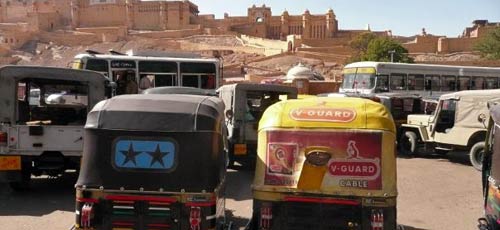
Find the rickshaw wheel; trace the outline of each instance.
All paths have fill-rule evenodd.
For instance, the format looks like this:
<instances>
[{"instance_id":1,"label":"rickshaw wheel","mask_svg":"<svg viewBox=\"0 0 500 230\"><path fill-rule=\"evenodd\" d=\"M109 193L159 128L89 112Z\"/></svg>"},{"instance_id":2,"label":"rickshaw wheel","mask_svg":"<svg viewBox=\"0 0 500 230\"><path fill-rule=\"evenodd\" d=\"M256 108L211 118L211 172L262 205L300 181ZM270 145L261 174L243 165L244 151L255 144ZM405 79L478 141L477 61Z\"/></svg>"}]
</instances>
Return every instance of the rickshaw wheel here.
<instances>
[{"instance_id":1,"label":"rickshaw wheel","mask_svg":"<svg viewBox=\"0 0 500 230\"><path fill-rule=\"evenodd\" d=\"M484 154L485 146L485 142L483 141L481 142L479 142L473 145L469 153L469 158L472 165L476 170L481 171L482 171L482 162Z\"/></svg>"},{"instance_id":2,"label":"rickshaw wheel","mask_svg":"<svg viewBox=\"0 0 500 230\"><path fill-rule=\"evenodd\" d=\"M417 135L414 132L410 131L406 131L401 137L399 141L399 148L401 153L408 156L412 156L416 154Z\"/></svg>"}]
</instances>

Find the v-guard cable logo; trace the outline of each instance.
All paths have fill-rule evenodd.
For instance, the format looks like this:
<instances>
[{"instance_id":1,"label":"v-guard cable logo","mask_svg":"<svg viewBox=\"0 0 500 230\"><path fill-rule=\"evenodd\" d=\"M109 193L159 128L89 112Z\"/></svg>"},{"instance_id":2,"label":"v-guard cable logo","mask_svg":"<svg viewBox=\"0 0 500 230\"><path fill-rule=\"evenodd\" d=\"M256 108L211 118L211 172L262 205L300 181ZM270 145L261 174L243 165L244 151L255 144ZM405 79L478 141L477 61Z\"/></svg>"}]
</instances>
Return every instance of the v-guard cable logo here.
<instances>
[{"instance_id":1,"label":"v-guard cable logo","mask_svg":"<svg viewBox=\"0 0 500 230\"><path fill-rule=\"evenodd\" d=\"M316 121L331 122L348 123L353 121L356 117L356 111L352 109L348 108L336 108L314 107L304 107L302 108L298 108L294 109L290 112L290 116L293 120L302 121Z\"/></svg>"},{"instance_id":2,"label":"v-guard cable logo","mask_svg":"<svg viewBox=\"0 0 500 230\"><path fill-rule=\"evenodd\" d=\"M143 140L123 139L115 142L113 160L114 166L119 169L133 169L156 170L170 170L175 166L176 152L176 146L171 140Z\"/></svg>"}]
</instances>

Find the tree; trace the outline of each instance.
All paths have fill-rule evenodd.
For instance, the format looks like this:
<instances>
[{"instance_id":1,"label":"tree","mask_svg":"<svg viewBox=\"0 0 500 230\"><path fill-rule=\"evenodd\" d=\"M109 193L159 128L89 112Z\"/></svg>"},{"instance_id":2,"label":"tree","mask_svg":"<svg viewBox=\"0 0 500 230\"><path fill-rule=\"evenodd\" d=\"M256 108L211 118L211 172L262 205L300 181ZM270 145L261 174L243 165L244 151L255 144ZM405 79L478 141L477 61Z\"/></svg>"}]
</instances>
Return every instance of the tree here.
<instances>
[{"instance_id":1,"label":"tree","mask_svg":"<svg viewBox=\"0 0 500 230\"><path fill-rule=\"evenodd\" d=\"M358 54L362 55L363 54L367 51L368 46L371 41L376 38L376 35L374 33L370 32L364 32L355 37L353 40L351 40L349 44L351 48L352 48L358 52Z\"/></svg>"},{"instance_id":2,"label":"tree","mask_svg":"<svg viewBox=\"0 0 500 230\"><path fill-rule=\"evenodd\" d=\"M393 62L399 62L412 63L413 59L407 55L408 50L405 48L398 42L388 37L377 37L379 38L372 39L368 45L367 50L365 54L361 56L361 60L366 61L374 61L391 62L391 52L394 51L392 55L393 55Z\"/></svg>"},{"instance_id":3,"label":"tree","mask_svg":"<svg viewBox=\"0 0 500 230\"><path fill-rule=\"evenodd\" d=\"M475 50L480 52L482 57L489 59L500 59L500 28L495 28L497 29L492 30L485 36L480 40L478 41L474 47Z\"/></svg>"}]
</instances>

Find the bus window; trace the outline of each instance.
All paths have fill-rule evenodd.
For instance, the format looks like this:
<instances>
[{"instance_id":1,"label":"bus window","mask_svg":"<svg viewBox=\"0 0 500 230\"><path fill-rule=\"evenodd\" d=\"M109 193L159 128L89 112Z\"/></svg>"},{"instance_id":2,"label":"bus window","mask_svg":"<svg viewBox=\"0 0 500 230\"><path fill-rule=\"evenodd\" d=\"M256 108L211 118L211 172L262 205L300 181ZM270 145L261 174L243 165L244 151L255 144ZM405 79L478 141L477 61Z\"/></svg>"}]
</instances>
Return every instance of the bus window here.
<instances>
[{"instance_id":1,"label":"bus window","mask_svg":"<svg viewBox=\"0 0 500 230\"><path fill-rule=\"evenodd\" d=\"M187 86L200 88L207 89L214 89L217 87L216 82L217 84L216 73L216 66L212 63L181 63L180 67L182 79L182 85Z\"/></svg>"},{"instance_id":2,"label":"bus window","mask_svg":"<svg viewBox=\"0 0 500 230\"><path fill-rule=\"evenodd\" d=\"M113 73L112 78L114 82L116 82L117 86L116 91L116 95L129 94L137 94L138 92L138 85L136 81L136 76L135 71L131 70L114 70Z\"/></svg>"},{"instance_id":3,"label":"bus window","mask_svg":"<svg viewBox=\"0 0 500 230\"><path fill-rule=\"evenodd\" d=\"M389 79L388 75L378 75L376 79L377 79L376 86L377 93L378 92L388 92L389 90Z\"/></svg>"},{"instance_id":4,"label":"bus window","mask_svg":"<svg viewBox=\"0 0 500 230\"><path fill-rule=\"evenodd\" d=\"M177 79L176 74L157 74L155 75L149 75L147 76L151 76L152 80L151 87L156 87L173 86L177 86Z\"/></svg>"},{"instance_id":5,"label":"bus window","mask_svg":"<svg viewBox=\"0 0 500 230\"><path fill-rule=\"evenodd\" d=\"M482 77L472 77L471 85L471 89L475 90L479 90L486 89L486 83L484 78Z\"/></svg>"},{"instance_id":6,"label":"bus window","mask_svg":"<svg viewBox=\"0 0 500 230\"><path fill-rule=\"evenodd\" d=\"M140 79L143 80L144 84L139 83L142 90L148 89L146 88L152 87L173 86L177 86L177 62L153 61L139 61L139 71ZM148 87L147 80L143 77L146 77L146 75L151 82Z\"/></svg>"},{"instance_id":7,"label":"bus window","mask_svg":"<svg viewBox=\"0 0 500 230\"><path fill-rule=\"evenodd\" d=\"M204 89L215 89L215 75L209 75L205 76L201 76L201 88Z\"/></svg>"},{"instance_id":8,"label":"bus window","mask_svg":"<svg viewBox=\"0 0 500 230\"><path fill-rule=\"evenodd\" d=\"M199 86L199 75L182 75L182 86L189 87L193 87L198 88Z\"/></svg>"},{"instance_id":9,"label":"bus window","mask_svg":"<svg viewBox=\"0 0 500 230\"><path fill-rule=\"evenodd\" d=\"M425 87L426 91L439 91L440 89L440 76L434 75L426 75L425 78Z\"/></svg>"},{"instance_id":10,"label":"bus window","mask_svg":"<svg viewBox=\"0 0 500 230\"><path fill-rule=\"evenodd\" d=\"M371 89L375 88L375 72L376 72L375 68L350 68L352 69L347 69L343 71L343 83L342 88L347 89Z\"/></svg>"},{"instance_id":11,"label":"bus window","mask_svg":"<svg viewBox=\"0 0 500 230\"><path fill-rule=\"evenodd\" d=\"M469 90L471 89L470 82L470 77L465 77L461 76L459 77L457 83L458 81L457 89L458 91L465 90Z\"/></svg>"},{"instance_id":12,"label":"bus window","mask_svg":"<svg viewBox=\"0 0 500 230\"><path fill-rule=\"evenodd\" d=\"M442 80L442 82L441 87L442 91L455 91L456 89L456 80L455 76L443 76L441 80Z\"/></svg>"},{"instance_id":13,"label":"bus window","mask_svg":"<svg viewBox=\"0 0 500 230\"><path fill-rule=\"evenodd\" d=\"M486 78L486 88L489 89L497 89L498 87L498 79L495 77L488 77L490 78Z\"/></svg>"},{"instance_id":14,"label":"bus window","mask_svg":"<svg viewBox=\"0 0 500 230\"><path fill-rule=\"evenodd\" d=\"M402 74L391 74L390 81L391 90L406 90L406 75Z\"/></svg>"},{"instance_id":15,"label":"bus window","mask_svg":"<svg viewBox=\"0 0 500 230\"><path fill-rule=\"evenodd\" d=\"M408 75L408 89L411 90L424 90L424 76L422 75Z\"/></svg>"},{"instance_id":16,"label":"bus window","mask_svg":"<svg viewBox=\"0 0 500 230\"><path fill-rule=\"evenodd\" d=\"M99 59L87 59L85 69L100 72L104 72L108 73L109 68L107 60Z\"/></svg>"}]
</instances>

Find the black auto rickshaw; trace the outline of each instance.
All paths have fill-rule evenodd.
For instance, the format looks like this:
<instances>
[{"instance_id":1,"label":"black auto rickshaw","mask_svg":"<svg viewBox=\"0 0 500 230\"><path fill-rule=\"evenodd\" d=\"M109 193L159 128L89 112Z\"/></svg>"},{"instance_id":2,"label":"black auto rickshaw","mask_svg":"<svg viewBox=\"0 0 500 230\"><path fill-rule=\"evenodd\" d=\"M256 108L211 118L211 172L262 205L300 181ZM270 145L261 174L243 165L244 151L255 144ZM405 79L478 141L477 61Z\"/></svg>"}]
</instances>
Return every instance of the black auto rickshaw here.
<instances>
[{"instance_id":1,"label":"black auto rickshaw","mask_svg":"<svg viewBox=\"0 0 500 230\"><path fill-rule=\"evenodd\" d=\"M225 138L223 112L224 106L222 101L216 97L189 95L151 95L123 95L98 103L89 114L85 129L85 140L81 171L76 185L76 229L200 229L216 229L224 223L224 184L226 168Z\"/></svg>"},{"instance_id":2,"label":"black auto rickshaw","mask_svg":"<svg viewBox=\"0 0 500 230\"><path fill-rule=\"evenodd\" d=\"M482 179L484 203L484 217L479 219L478 229L483 230L496 230L500 229L500 136L499 132L500 118L500 104L498 100L495 100L488 103L488 106L490 110L490 118L488 124L488 130L486 136L485 145L486 147L483 154L482 169Z\"/></svg>"},{"instance_id":3,"label":"black auto rickshaw","mask_svg":"<svg viewBox=\"0 0 500 230\"><path fill-rule=\"evenodd\" d=\"M191 87L171 86L166 86L164 87L160 87L150 88L141 92L143 94L188 94L193 95L212 96L216 96L216 93L212 90Z\"/></svg>"},{"instance_id":4,"label":"black auto rickshaw","mask_svg":"<svg viewBox=\"0 0 500 230\"><path fill-rule=\"evenodd\" d=\"M318 98L284 101L273 105L266 110L259 124L258 149L258 158L253 186L253 213L248 228L253 230L328 229L371 230L396 229L396 212L397 184L395 148L395 126L391 115L383 105L366 99L356 98Z\"/></svg>"}]
</instances>

